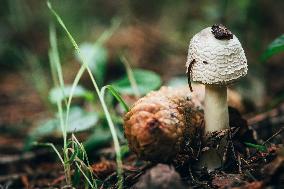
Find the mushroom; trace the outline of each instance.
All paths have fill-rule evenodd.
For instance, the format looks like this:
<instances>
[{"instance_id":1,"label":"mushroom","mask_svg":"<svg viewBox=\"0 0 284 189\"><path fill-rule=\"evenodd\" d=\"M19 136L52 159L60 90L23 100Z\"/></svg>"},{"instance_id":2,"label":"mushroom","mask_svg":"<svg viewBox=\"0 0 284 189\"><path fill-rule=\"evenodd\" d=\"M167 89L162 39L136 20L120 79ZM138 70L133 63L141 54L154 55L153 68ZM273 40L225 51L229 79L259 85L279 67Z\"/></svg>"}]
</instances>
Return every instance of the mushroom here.
<instances>
[{"instance_id":1,"label":"mushroom","mask_svg":"<svg viewBox=\"0 0 284 189\"><path fill-rule=\"evenodd\" d=\"M205 85L205 99L204 103L205 129L207 133L229 128L229 119L227 97L227 86L235 82L247 74L247 60L243 49L237 37L230 32L224 25L214 25L211 27L207 27L195 35L191 40L189 46L187 61L186 65L190 89L192 90L190 80L201 83ZM208 167L218 167L219 163L211 157L205 158L205 161Z\"/></svg>"},{"instance_id":2,"label":"mushroom","mask_svg":"<svg viewBox=\"0 0 284 189\"><path fill-rule=\"evenodd\" d=\"M129 147L139 158L155 162L174 162L186 161L189 159L195 159L195 152L201 146L197 144L203 134L203 113L201 107L201 103L196 94L190 94L188 88L178 88L162 87L160 90L151 92L138 100L124 117L124 128L125 136L128 141Z\"/></svg>"}]
</instances>

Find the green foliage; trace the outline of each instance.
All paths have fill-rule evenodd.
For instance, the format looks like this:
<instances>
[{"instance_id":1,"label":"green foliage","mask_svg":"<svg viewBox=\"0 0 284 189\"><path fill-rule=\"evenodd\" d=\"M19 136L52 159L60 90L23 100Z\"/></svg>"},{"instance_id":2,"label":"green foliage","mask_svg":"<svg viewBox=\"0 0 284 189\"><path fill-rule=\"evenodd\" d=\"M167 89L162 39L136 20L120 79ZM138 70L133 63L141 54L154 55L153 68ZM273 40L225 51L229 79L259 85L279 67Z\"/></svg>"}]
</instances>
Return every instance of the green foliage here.
<instances>
[{"instance_id":1,"label":"green foliage","mask_svg":"<svg viewBox=\"0 0 284 189\"><path fill-rule=\"evenodd\" d=\"M268 47L264 53L262 54L261 59L262 61L266 61L267 60L274 55L275 55L279 53L284 52L284 34L281 35L281 36L277 38L273 41L272 42Z\"/></svg>"},{"instance_id":2,"label":"green foliage","mask_svg":"<svg viewBox=\"0 0 284 189\"><path fill-rule=\"evenodd\" d=\"M67 99L71 93L72 86L70 85L65 85L63 89L60 87L55 87L50 90L49 95L49 99L51 103L55 104L59 101L63 101ZM73 97L81 97L89 101L93 100L94 98L94 97L93 93L87 90L83 87L79 85L78 84L75 88L73 93Z\"/></svg>"},{"instance_id":3,"label":"green foliage","mask_svg":"<svg viewBox=\"0 0 284 189\"><path fill-rule=\"evenodd\" d=\"M87 152L93 150L97 149L102 146L108 143L111 139L111 135L108 129L102 128L102 125L98 125L94 130L92 133L84 143L83 143L85 148Z\"/></svg>"},{"instance_id":4,"label":"green foliage","mask_svg":"<svg viewBox=\"0 0 284 189\"><path fill-rule=\"evenodd\" d=\"M124 157L128 154L129 154L130 151L129 148L128 144L124 144L126 145L122 145L121 148L121 153L122 157Z\"/></svg>"},{"instance_id":5,"label":"green foliage","mask_svg":"<svg viewBox=\"0 0 284 189\"><path fill-rule=\"evenodd\" d=\"M98 120L98 116L96 112L87 112L82 109L82 108L77 107L73 107L70 109L70 113L68 123L67 132L70 133L84 131L89 129L96 124Z\"/></svg>"},{"instance_id":6,"label":"green foliage","mask_svg":"<svg viewBox=\"0 0 284 189\"><path fill-rule=\"evenodd\" d=\"M99 85L102 85L105 77L106 68L107 58L108 60L107 54L108 56L107 51L101 44L95 43L94 44L90 43L83 43L79 46L81 53L81 54L84 58L85 56L85 60L92 73L95 77ZM82 62L77 52L76 56L77 58L80 62L82 65Z\"/></svg>"},{"instance_id":7,"label":"green foliage","mask_svg":"<svg viewBox=\"0 0 284 189\"><path fill-rule=\"evenodd\" d=\"M279 53L284 52L284 34L283 34L277 38L270 43L270 44L267 48L265 52L261 55L261 59L264 63L266 61L273 56ZM284 93L282 91L281 93L276 96L276 97L272 99L268 107L272 108L273 107L283 101L284 97Z\"/></svg>"},{"instance_id":8,"label":"green foliage","mask_svg":"<svg viewBox=\"0 0 284 189\"><path fill-rule=\"evenodd\" d=\"M25 140L24 150L30 150L32 146L36 143L38 139L44 136L48 135L52 133L56 130L59 125L57 125L58 121L54 119L50 119L45 122L42 123L30 132L28 136ZM60 157L61 159L61 156Z\"/></svg>"},{"instance_id":9,"label":"green foliage","mask_svg":"<svg viewBox=\"0 0 284 189\"><path fill-rule=\"evenodd\" d=\"M139 69L134 69L133 72L134 77L136 81L138 89L140 94L144 95L149 92L156 89L161 86L161 78L155 73L151 71ZM121 94L135 95L134 91L129 80L128 76L125 75L124 77L112 83L112 85L116 88L118 92L123 93Z\"/></svg>"},{"instance_id":10,"label":"green foliage","mask_svg":"<svg viewBox=\"0 0 284 189\"><path fill-rule=\"evenodd\" d=\"M98 120L98 116L96 112L87 112L81 108L79 107L72 107L70 110L70 114L69 119L67 125L66 132L69 133L80 132L85 131L90 129L96 124ZM61 133L60 121L60 117L58 113L55 118L46 120L39 124L40 125L30 132L29 136L25 143L26 149L30 148L32 143L37 142L35 141L42 137L49 135L53 133ZM63 112L63 115L65 115L65 112Z\"/></svg>"},{"instance_id":11,"label":"green foliage","mask_svg":"<svg viewBox=\"0 0 284 189\"><path fill-rule=\"evenodd\" d=\"M174 77L167 82L167 86L175 87L186 86L188 85L187 79L188 81L187 77L181 76L183 77Z\"/></svg>"}]
</instances>

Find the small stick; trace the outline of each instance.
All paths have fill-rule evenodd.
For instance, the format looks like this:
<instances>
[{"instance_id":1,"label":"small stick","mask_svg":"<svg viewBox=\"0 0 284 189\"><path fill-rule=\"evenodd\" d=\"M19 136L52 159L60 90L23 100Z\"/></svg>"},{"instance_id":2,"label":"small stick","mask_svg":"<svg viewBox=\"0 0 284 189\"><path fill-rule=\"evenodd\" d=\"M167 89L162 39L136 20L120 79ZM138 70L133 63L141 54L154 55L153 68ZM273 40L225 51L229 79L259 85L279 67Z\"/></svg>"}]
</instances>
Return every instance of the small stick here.
<instances>
[{"instance_id":1,"label":"small stick","mask_svg":"<svg viewBox=\"0 0 284 189\"><path fill-rule=\"evenodd\" d=\"M247 164L247 166L249 166L249 164L246 160L241 157L239 158Z\"/></svg>"},{"instance_id":2,"label":"small stick","mask_svg":"<svg viewBox=\"0 0 284 189\"><path fill-rule=\"evenodd\" d=\"M264 145L265 144L278 135L284 130L284 126L282 126L279 130L265 141L261 144Z\"/></svg>"},{"instance_id":3,"label":"small stick","mask_svg":"<svg viewBox=\"0 0 284 189\"><path fill-rule=\"evenodd\" d=\"M192 171L190 167L188 168L189 174L189 175L192 181L195 182L196 182L196 181L192 173Z\"/></svg>"}]
</instances>

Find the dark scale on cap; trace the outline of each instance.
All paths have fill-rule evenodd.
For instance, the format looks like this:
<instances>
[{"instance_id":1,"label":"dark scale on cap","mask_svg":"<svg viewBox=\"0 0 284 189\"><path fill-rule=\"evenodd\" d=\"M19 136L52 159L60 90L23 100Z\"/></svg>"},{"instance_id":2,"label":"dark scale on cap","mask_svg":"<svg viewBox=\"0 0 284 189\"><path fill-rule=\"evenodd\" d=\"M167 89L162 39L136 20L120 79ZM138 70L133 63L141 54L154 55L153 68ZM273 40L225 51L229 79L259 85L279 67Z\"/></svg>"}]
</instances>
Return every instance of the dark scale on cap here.
<instances>
[{"instance_id":1,"label":"dark scale on cap","mask_svg":"<svg viewBox=\"0 0 284 189\"><path fill-rule=\"evenodd\" d=\"M229 40L233 38L233 35L231 31L229 30L224 26L220 24L215 24L211 27L212 31L211 32L213 33L215 38L218 39L222 40L223 39Z\"/></svg>"}]
</instances>

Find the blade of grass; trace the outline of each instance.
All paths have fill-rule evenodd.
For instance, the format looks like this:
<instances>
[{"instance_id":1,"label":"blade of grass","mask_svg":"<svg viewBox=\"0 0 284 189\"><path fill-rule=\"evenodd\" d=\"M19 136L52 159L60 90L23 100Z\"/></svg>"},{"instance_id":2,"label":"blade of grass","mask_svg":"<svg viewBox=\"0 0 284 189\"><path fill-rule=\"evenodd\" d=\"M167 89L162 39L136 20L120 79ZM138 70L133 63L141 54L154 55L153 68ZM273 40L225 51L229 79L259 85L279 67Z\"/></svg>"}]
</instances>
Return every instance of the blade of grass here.
<instances>
[{"instance_id":1,"label":"blade of grass","mask_svg":"<svg viewBox=\"0 0 284 189\"><path fill-rule=\"evenodd\" d=\"M40 143L34 142L33 145L37 146L41 146L50 147L55 151L60 160L60 161L64 167L64 161L56 147L55 148L54 144L50 143Z\"/></svg>"},{"instance_id":2,"label":"blade of grass","mask_svg":"<svg viewBox=\"0 0 284 189\"><path fill-rule=\"evenodd\" d=\"M83 156L80 160L80 158L76 158L77 163L78 162L86 168L90 174L90 176L92 180L93 184L91 184L91 186L95 186L95 188L97 188L97 184L94 177L93 178L94 173L90 165L87 155L86 151L82 143L79 142L77 138L76 138L74 134L72 134L72 138L71 138L74 143L78 145L76 146L79 147L79 151L83 152L82 153L82 157ZM86 173L82 173L86 179L87 179L89 183L91 183L89 179L85 174ZM84 158L85 160L87 164L84 163Z\"/></svg>"},{"instance_id":3,"label":"blade of grass","mask_svg":"<svg viewBox=\"0 0 284 189\"><path fill-rule=\"evenodd\" d=\"M77 138L76 138L74 134L72 134L72 140L74 140L78 145L83 153L83 159L82 157L83 161L85 158L85 162L86 161L88 166L90 166L89 159L88 161L87 153L83 144L79 142Z\"/></svg>"},{"instance_id":4,"label":"blade of grass","mask_svg":"<svg viewBox=\"0 0 284 189\"><path fill-rule=\"evenodd\" d=\"M50 40L50 47L49 54L52 77L54 81L54 85L57 87L60 87L61 91L64 96L64 83L62 70L57 46L57 41L55 29L54 25L50 24L49 38ZM67 184L71 184L71 171L70 173L71 167L71 161L70 161L68 156L67 139L67 124L64 123L64 119L62 102L58 99L56 103L59 116L60 125L63 137L64 144L63 146L63 150L64 170ZM67 103L66 99L65 101L65 105Z\"/></svg>"},{"instance_id":5,"label":"blade of grass","mask_svg":"<svg viewBox=\"0 0 284 189\"><path fill-rule=\"evenodd\" d=\"M75 143L75 142L71 140L72 141L69 141L67 145L69 146L70 145L73 147L67 147L67 151L70 151L71 153L70 158L69 156L68 163L69 163L73 162L79 153L79 148L77 147L77 143ZM67 163L66 161L65 163Z\"/></svg>"},{"instance_id":6,"label":"blade of grass","mask_svg":"<svg viewBox=\"0 0 284 189\"><path fill-rule=\"evenodd\" d=\"M122 98L117 90L111 85L107 85L103 87L102 86L101 92L101 96L105 97L104 96L105 94L105 90L108 89L111 93L123 107L126 112L130 111L129 110L129 107L128 106Z\"/></svg>"},{"instance_id":7,"label":"blade of grass","mask_svg":"<svg viewBox=\"0 0 284 189\"><path fill-rule=\"evenodd\" d=\"M76 162L75 163L77 167L83 175L88 183L91 187L92 188L97 188L97 187L93 185L93 184L83 170L82 170L80 165ZM80 164L83 162L78 158L75 160L81 163ZM95 181L94 183L96 183Z\"/></svg>"},{"instance_id":8,"label":"blade of grass","mask_svg":"<svg viewBox=\"0 0 284 189\"><path fill-rule=\"evenodd\" d=\"M97 39L96 44L100 45L104 44L113 34L115 30L116 31L120 25L121 21L120 19L116 18L112 20L112 24L111 28L102 33L102 35Z\"/></svg>"},{"instance_id":9,"label":"blade of grass","mask_svg":"<svg viewBox=\"0 0 284 189\"><path fill-rule=\"evenodd\" d=\"M57 107L59 115L60 123L61 128L64 140L64 150L67 146L67 135L66 130L64 126L63 110L62 104L58 99L57 103Z\"/></svg>"},{"instance_id":10,"label":"blade of grass","mask_svg":"<svg viewBox=\"0 0 284 189\"><path fill-rule=\"evenodd\" d=\"M57 20L58 22L64 30L73 46L77 52L80 56L83 63L77 75L76 76L72 86L71 95L78 83L85 69L87 69L87 71L89 75L94 86L95 90L98 95L100 101L108 123L112 136L114 144L114 146L116 154L117 170L118 180L118 185L120 189L122 189L123 185L122 168L122 163L120 151L120 147L116 131L109 112L107 108L106 104L103 98L100 93L100 91L96 82L89 68L84 59L85 58L81 56L80 50L77 44L72 36L66 27L64 23L60 17L52 7L49 1L47 1L47 5L50 10ZM68 114L70 107L72 97L70 94L69 100L68 98L66 120L68 120ZM67 121L64 122L67 123Z\"/></svg>"},{"instance_id":11,"label":"blade of grass","mask_svg":"<svg viewBox=\"0 0 284 189\"><path fill-rule=\"evenodd\" d=\"M52 69L52 77L54 81L54 85L61 88L63 95L64 93L64 83L62 69L60 63L57 45L56 33L55 30L54 25L50 24L50 33L49 31L50 45L51 47L49 51L50 65ZM66 148L67 142L67 137L66 130L64 122L63 114L63 110L62 103L59 101L56 102L60 120L60 124L64 140L64 149Z\"/></svg>"},{"instance_id":12,"label":"blade of grass","mask_svg":"<svg viewBox=\"0 0 284 189\"><path fill-rule=\"evenodd\" d=\"M134 76L133 72L127 59L124 55L120 55L122 56L120 58L126 69L127 75L129 79L129 81L136 97L139 98L140 96L140 94L137 83Z\"/></svg>"},{"instance_id":13,"label":"blade of grass","mask_svg":"<svg viewBox=\"0 0 284 189\"><path fill-rule=\"evenodd\" d=\"M56 32L54 24L51 23L49 29L50 27L49 35L50 43L51 47L50 54L53 61L54 65L56 69L57 75L59 81L59 85L62 91L63 95L64 96L65 96L64 87L64 82L62 69L59 56L58 49L57 41ZM65 104L67 104L67 102L65 99Z\"/></svg>"},{"instance_id":14,"label":"blade of grass","mask_svg":"<svg viewBox=\"0 0 284 189\"><path fill-rule=\"evenodd\" d=\"M55 65L53 58L53 55L50 49L48 53L49 61L50 65L51 75L53 82L54 86L59 86L59 84L58 80L56 76L56 69L54 65Z\"/></svg>"}]
</instances>

